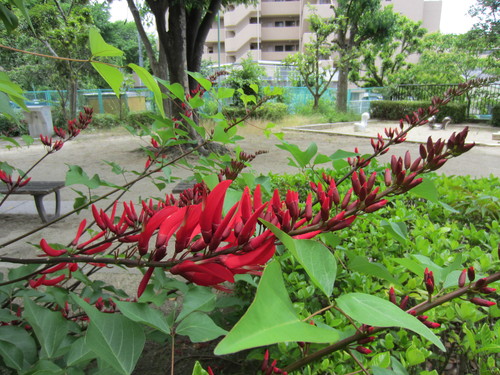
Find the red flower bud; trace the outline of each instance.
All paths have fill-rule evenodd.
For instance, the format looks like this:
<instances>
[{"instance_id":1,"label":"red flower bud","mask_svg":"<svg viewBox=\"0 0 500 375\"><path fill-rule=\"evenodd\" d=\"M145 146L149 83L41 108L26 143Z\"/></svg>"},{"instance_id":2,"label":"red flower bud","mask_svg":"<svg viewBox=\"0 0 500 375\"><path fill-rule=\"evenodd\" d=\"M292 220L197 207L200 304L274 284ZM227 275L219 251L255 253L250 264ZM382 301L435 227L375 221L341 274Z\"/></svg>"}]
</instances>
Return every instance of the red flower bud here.
<instances>
[{"instance_id":1,"label":"red flower bud","mask_svg":"<svg viewBox=\"0 0 500 375\"><path fill-rule=\"evenodd\" d=\"M361 346L358 346L354 349L357 351L362 354L366 355L371 353L373 352L369 349L365 347Z\"/></svg>"},{"instance_id":2,"label":"red flower bud","mask_svg":"<svg viewBox=\"0 0 500 375\"><path fill-rule=\"evenodd\" d=\"M496 304L497 303L492 301L486 300L478 297L474 297L470 299L470 303L471 302L479 306L488 307L490 307Z\"/></svg>"},{"instance_id":3,"label":"red flower bud","mask_svg":"<svg viewBox=\"0 0 500 375\"><path fill-rule=\"evenodd\" d=\"M474 281L475 277L475 273L474 266L473 268L472 266L468 268L467 273L469 281Z\"/></svg>"},{"instance_id":4,"label":"red flower bud","mask_svg":"<svg viewBox=\"0 0 500 375\"><path fill-rule=\"evenodd\" d=\"M465 268L461 273L458 280L458 285L461 289L465 284L466 279L467 271Z\"/></svg>"}]
</instances>

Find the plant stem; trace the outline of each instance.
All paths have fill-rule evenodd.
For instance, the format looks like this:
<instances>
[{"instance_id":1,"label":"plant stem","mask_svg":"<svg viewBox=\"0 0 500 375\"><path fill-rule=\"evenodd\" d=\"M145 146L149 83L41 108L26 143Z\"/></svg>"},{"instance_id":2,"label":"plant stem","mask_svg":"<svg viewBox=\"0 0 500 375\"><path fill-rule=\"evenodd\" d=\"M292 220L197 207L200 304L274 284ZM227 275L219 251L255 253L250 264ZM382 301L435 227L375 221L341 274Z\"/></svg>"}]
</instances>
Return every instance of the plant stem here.
<instances>
[{"instance_id":1,"label":"plant stem","mask_svg":"<svg viewBox=\"0 0 500 375\"><path fill-rule=\"evenodd\" d=\"M285 367L283 370L289 372L295 371L304 366L336 351L341 350L363 338L368 337L368 334L355 333L355 334L319 350L300 359ZM431 302L428 301L408 310L408 311L413 310L418 315L468 293L471 289L468 285L455 290L440 297L436 298ZM490 276L485 278L486 284L489 284L494 282L500 280L500 271ZM383 331L390 327L374 327L373 331L370 332L370 335ZM472 289L474 288L476 283L472 283Z\"/></svg>"}]
</instances>

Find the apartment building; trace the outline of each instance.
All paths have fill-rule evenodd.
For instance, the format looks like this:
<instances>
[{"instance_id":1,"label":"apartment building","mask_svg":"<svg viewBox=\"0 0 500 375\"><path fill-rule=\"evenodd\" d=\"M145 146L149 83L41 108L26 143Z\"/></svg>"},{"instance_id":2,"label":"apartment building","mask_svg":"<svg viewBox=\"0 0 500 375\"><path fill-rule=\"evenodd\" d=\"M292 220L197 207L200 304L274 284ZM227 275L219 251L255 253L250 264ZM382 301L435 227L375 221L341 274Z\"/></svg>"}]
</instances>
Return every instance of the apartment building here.
<instances>
[{"instance_id":1,"label":"apartment building","mask_svg":"<svg viewBox=\"0 0 500 375\"><path fill-rule=\"evenodd\" d=\"M262 0L255 5L246 6L244 5L230 6L220 13L220 18L213 24L206 40L205 49L203 58L220 64L237 63L250 54L256 61L280 61L290 54L303 50L304 44L308 42L311 36L307 20L311 12L311 6L315 8L315 13L325 17L332 15L330 5L333 0ZM400 13L415 21L422 21L424 27L431 32L439 31L442 5L442 0L381 0L383 5L393 5L395 11Z\"/></svg>"}]
</instances>

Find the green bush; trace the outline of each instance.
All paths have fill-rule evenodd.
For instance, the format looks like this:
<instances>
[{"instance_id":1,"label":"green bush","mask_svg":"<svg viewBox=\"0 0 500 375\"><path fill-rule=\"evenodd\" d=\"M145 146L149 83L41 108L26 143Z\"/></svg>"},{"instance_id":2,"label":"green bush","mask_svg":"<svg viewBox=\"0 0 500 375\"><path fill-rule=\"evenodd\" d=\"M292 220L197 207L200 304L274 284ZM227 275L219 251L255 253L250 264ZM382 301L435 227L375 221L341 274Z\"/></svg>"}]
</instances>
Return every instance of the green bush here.
<instances>
[{"instance_id":1,"label":"green bush","mask_svg":"<svg viewBox=\"0 0 500 375\"><path fill-rule=\"evenodd\" d=\"M0 115L0 135L10 137L23 135L28 134L28 130L27 125L22 116L21 113L17 113L16 118L17 119L9 118L1 114Z\"/></svg>"},{"instance_id":2,"label":"green bush","mask_svg":"<svg viewBox=\"0 0 500 375\"><path fill-rule=\"evenodd\" d=\"M288 113L288 108L286 104L282 103L269 102L264 104L256 110L255 115L256 117L268 120L273 121L279 120L285 117Z\"/></svg>"},{"instance_id":3,"label":"green bush","mask_svg":"<svg viewBox=\"0 0 500 375\"><path fill-rule=\"evenodd\" d=\"M295 109L295 113L304 116L321 115L321 122L331 123L342 122L346 122L359 121L360 115L354 113L346 112L338 112L335 107L335 103L331 101L321 99L319 103L319 107L317 110L313 109L313 103L314 102L310 101L305 104L301 105Z\"/></svg>"},{"instance_id":4,"label":"green bush","mask_svg":"<svg viewBox=\"0 0 500 375\"><path fill-rule=\"evenodd\" d=\"M492 125L496 127L500 127L500 104L497 104L493 106L492 111Z\"/></svg>"},{"instance_id":5,"label":"green bush","mask_svg":"<svg viewBox=\"0 0 500 375\"><path fill-rule=\"evenodd\" d=\"M252 114L252 118L257 118L266 120L273 121L279 120L286 116L288 112L288 108L286 104L282 103L269 102L265 103L260 107ZM236 118L240 118L246 115L246 109L242 106L231 106L223 108L223 111L231 117Z\"/></svg>"},{"instance_id":6,"label":"green bush","mask_svg":"<svg viewBox=\"0 0 500 375\"><path fill-rule=\"evenodd\" d=\"M399 120L402 116L402 114L407 114L416 111L420 108L426 108L430 106L431 102L421 101L373 101L371 104L371 117L386 120ZM450 103L440 109L440 111L437 115L437 121L441 121L445 117L451 117L453 123L463 123L466 119L466 104Z\"/></svg>"},{"instance_id":7,"label":"green bush","mask_svg":"<svg viewBox=\"0 0 500 375\"><path fill-rule=\"evenodd\" d=\"M155 113L151 111L143 111L139 112L135 112L129 113L125 120L127 124L135 128L139 128L141 126L140 125L149 127L154 121L153 117Z\"/></svg>"},{"instance_id":8,"label":"green bush","mask_svg":"<svg viewBox=\"0 0 500 375\"><path fill-rule=\"evenodd\" d=\"M123 123L119 120L118 116L111 114L94 114L93 119L90 126L95 129L109 129L123 125L121 124Z\"/></svg>"}]
</instances>

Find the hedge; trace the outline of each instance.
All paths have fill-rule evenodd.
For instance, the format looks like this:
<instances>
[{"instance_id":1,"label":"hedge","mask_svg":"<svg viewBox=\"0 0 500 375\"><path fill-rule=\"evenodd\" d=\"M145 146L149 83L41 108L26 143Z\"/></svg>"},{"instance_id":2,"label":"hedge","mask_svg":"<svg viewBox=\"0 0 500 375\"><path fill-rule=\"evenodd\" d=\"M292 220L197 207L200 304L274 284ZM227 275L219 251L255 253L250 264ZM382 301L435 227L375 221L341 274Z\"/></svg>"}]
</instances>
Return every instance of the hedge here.
<instances>
[{"instance_id":1,"label":"hedge","mask_svg":"<svg viewBox=\"0 0 500 375\"><path fill-rule=\"evenodd\" d=\"M288 109L286 104L280 103L269 102L264 104L256 110L252 117L257 118L273 121L280 120L288 114ZM242 117L246 115L246 111L244 107L240 106L234 107L230 106L223 109L229 116L234 117Z\"/></svg>"},{"instance_id":2,"label":"hedge","mask_svg":"<svg viewBox=\"0 0 500 375\"><path fill-rule=\"evenodd\" d=\"M497 104L493 106L492 111L492 125L496 127L500 127L500 104Z\"/></svg>"},{"instance_id":3,"label":"hedge","mask_svg":"<svg viewBox=\"0 0 500 375\"><path fill-rule=\"evenodd\" d=\"M405 115L416 111L420 108L426 108L430 106L431 102L421 101L372 101L371 103L370 114L372 118L377 118L383 120L399 120ZM442 107L436 117L439 123L445 117L451 117L453 124L462 123L466 121L466 112L467 108L465 104L450 103L443 107Z\"/></svg>"}]
</instances>

